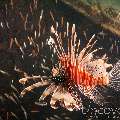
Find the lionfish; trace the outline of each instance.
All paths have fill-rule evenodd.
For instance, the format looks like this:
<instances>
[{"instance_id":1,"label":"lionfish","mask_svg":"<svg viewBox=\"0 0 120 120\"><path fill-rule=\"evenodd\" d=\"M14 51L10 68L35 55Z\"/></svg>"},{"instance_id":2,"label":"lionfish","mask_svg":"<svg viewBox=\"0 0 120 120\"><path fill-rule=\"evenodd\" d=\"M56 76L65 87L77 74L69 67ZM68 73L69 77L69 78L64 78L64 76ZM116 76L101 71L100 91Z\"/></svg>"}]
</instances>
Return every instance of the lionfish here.
<instances>
[{"instance_id":1,"label":"lionfish","mask_svg":"<svg viewBox=\"0 0 120 120\"><path fill-rule=\"evenodd\" d=\"M101 94L96 88L99 86L102 87L106 86L110 86L114 88L119 91L119 85L115 86L116 80L119 84L118 79L120 79L120 61L119 61L113 66L112 64L108 64L107 62L108 58L107 59L106 54L102 55L102 57L95 57L95 54L99 52L102 48L94 49L93 48L98 40L95 40L95 35L92 36L85 47L81 50L80 40L77 40L77 34L75 30L75 24L73 24L72 28L72 32L71 39L68 39L67 44L67 50L64 49L64 43L62 39L55 28L51 25L51 34L49 38L48 40L47 38L47 43L53 50L54 54L56 54L58 58L58 65L53 66L50 76L26 76L25 78L21 78L19 81L20 83L25 84L30 80L33 79L39 79L40 81L29 86L24 89L21 93L23 97L27 92L31 91L36 88L44 86L48 86L44 91L40 97L39 102L45 101L46 96L51 96L50 104L52 108L56 109L57 107L58 109L58 102L60 106L65 108L71 111L75 110L79 110L83 108L83 102L81 96L83 95L94 101L96 103L101 105L102 104L104 99ZM67 23L67 28L69 28L69 23ZM67 36L68 34L68 29L66 35ZM108 69L111 68L110 72Z\"/></svg>"}]
</instances>

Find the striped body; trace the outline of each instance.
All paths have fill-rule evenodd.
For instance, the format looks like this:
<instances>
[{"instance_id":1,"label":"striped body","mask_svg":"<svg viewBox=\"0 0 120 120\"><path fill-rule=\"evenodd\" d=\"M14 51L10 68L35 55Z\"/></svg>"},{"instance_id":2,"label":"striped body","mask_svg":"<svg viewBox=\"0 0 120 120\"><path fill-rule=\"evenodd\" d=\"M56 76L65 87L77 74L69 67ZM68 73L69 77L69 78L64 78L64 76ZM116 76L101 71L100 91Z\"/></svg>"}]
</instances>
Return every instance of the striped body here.
<instances>
[{"instance_id":1,"label":"striped body","mask_svg":"<svg viewBox=\"0 0 120 120\"><path fill-rule=\"evenodd\" d=\"M91 71L89 67L88 68L89 64L88 62L88 65L84 66L81 65L76 62L77 63L72 64L70 60L69 62L69 59L65 58L61 58L60 61L61 66L64 68L66 68L66 74L69 74L69 78L74 81L77 85L80 85L85 87L89 86L93 87L92 86L102 85L106 85L108 81L107 78L108 80L107 76L102 75L98 76L95 76L95 72L94 71L98 70L99 73L99 71L101 72L100 68L96 68L95 70L94 65L93 63L93 67ZM93 73L91 72L92 70L93 72Z\"/></svg>"}]
</instances>

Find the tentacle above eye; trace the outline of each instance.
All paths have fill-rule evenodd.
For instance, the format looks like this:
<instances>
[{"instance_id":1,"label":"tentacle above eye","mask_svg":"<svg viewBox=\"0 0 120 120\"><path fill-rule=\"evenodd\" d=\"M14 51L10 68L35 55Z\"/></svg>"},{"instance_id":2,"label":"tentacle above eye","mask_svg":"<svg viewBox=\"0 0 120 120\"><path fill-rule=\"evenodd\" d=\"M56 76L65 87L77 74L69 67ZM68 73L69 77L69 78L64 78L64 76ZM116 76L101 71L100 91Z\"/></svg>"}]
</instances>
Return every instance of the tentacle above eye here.
<instances>
[{"instance_id":1,"label":"tentacle above eye","mask_svg":"<svg viewBox=\"0 0 120 120\"><path fill-rule=\"evenodd\" d=\"M28 81L32 79L37 80L35 79L40 79L41 81L45 81L43 80L48 78L46 76L42 76L38 75L39 76L27 76L23 78L22 78L18 81L22 84L24 84Z\"/></svg>"}]
</instances>

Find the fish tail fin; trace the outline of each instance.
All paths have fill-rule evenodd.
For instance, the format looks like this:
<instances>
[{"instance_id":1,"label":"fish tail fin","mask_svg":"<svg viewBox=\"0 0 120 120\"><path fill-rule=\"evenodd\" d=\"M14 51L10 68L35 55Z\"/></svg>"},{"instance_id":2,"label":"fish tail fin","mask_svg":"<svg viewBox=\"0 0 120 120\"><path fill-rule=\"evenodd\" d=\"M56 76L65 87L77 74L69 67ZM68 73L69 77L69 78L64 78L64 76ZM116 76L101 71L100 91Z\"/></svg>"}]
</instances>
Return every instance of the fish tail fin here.
<instances>
[{"instance_id":1,"label":"fish tail fin","mask_svg":"<svg viewBox=\"0 0 120 120\"><path fill-rule=\"evenodd\" d=\"M117 91L120 91L120 59L114 66L109 73L109 81L110 79L109 83L109 87L110 87Z\"/></svg>"},{"instance_id":2,"label":"fish tail fin","mask_svg":"<svg viewBox=\"0 0 120 120\"><path fill-rule=\"evenodd\" d=\"M88 87L84 88L83 93L88 99L92 100L95 104L103 106L101 105L103 105L107 103L108 102L104 99L106 98L104 97L99 89L96 89L99 87L94 87L96 86L92 87Z\"/></svg>"}]
</instances>

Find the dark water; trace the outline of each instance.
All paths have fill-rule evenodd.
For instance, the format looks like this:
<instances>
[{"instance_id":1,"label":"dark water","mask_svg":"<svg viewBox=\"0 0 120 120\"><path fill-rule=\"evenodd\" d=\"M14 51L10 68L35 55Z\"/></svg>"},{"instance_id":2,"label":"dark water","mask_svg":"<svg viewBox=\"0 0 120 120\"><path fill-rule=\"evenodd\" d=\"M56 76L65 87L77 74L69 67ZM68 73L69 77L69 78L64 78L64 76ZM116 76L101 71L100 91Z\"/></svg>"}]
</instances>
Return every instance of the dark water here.
<instances>
[{"instance_id":1,"label":"dark water","mask_svg":"<svg viewBox=\"0 0 120 120\"><path fill-rule=\"evenodd\" d=\"M106 7L111 7L115 9L118 9L119 11L120 7L119 8L120 4L120 1L118 0L105 0L107 1L103 0L81 0L87 4L92 3L100 3L103 8Z\"/></svg>"},{"instance_id":2,"label":"dark water","mask_svg":"<svg viewBox=\"0 0 120 120\"><path fill-rule=\"evenodd\" d=\"M21 1L19 2L14 0L13 3L7 2L1 7L0 12L0 69L6 71L11 75L6 75L0 74L0 78L1 82L0 87L1 90L0 95L4 99L5 99L3 103L1 98L0 101L0 106L1 104L0 113L2 118L4 119L12 120L16 118L11 116L11 111L17 115L19 119L24 120L25 116L23 110L19 107L22 105L26 111L28 115L28 119L35 120L78 120L82 119L82 120L86 119L97 120L97 119L101 120L102 118L109 119L115 117L115 119L119 119L119 108L120 104L119 100L120 94L109 88L102 89L104 96L113 96L110 98L106 98L111 103L103 107L98 106L91 101L86 99L84 103L85 107L84 111L70 112L62 108L56 110L52 109L49 105L47 107L43 107L35 105L34 102L38 99L40 94L43 92L44 88L35 89L34 92L28 94L23 98L19 97L19 93L24 87L17 82L21 77L23 73L18 73L14 70L14 66L16 66L29 75L39 75L39 74L43 75L50 74L49 70L44 72L40 65L43 63L43 58L46 60L45 64L51 69L53 59L51 59L51 52L47 46L42 47L42 41L44 45L47 38L49 38L51 25L55 25L56 20L59 23L58 32L65 31L66 27L67 20L71 27L74 23L76 26L76 31L81 42L82 49L94 33L98 41L95 47L100 47L104 48L104 52L106 52L109 58L109 62L114 64L120 57L120 38L116 35L103 28L99 25L94 23L87 18L70 7L59 1L57 2L59 3L51 2L46 1L48 0L38 1L37 6L35 8L36 3L32 0L25 2ZM33 49L35 49L34 46L28 44L28 36L34 38L34 42L39 45L40 51L37 56L29 56ZM14 42L12 48L10 48L11 39L17 40L21 46L24 46L24 42L26 42L27 46L24 50L25 54L23 54ZM17 104L5 97L5 93L12 96L14 93L18 98ZM41 35L38 37L39 29L39 25L38 25L41 13L41 10L43 10L43 14L42 19L40 25L41 26L40 31ZM19 90L17 92L11 88L12 79L14 86ZM61 27L61 18L64 17L64 25L65 26ZM55 22L51 17L50 10L53 15ZM26 20L25 19L27 15L27 23L25 24ZM112 51L110 48L113 44L114 48L113 46ZM7 119L7 112L10 113ZM37 37L35 37L35 32L36 30ZM11 107L14 105L16 107ZM24 58L23 60L22 55Z\"/></svg>"}]
</instances>

